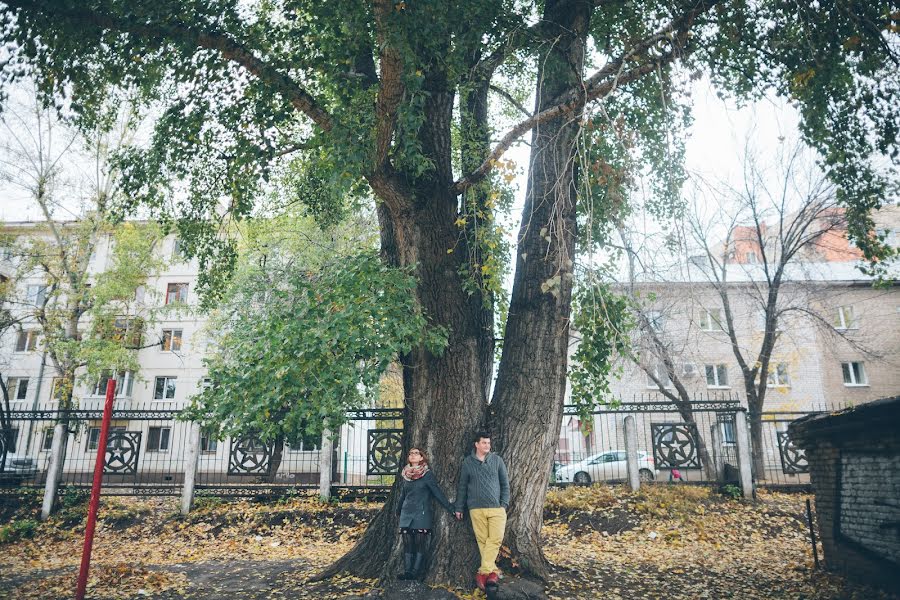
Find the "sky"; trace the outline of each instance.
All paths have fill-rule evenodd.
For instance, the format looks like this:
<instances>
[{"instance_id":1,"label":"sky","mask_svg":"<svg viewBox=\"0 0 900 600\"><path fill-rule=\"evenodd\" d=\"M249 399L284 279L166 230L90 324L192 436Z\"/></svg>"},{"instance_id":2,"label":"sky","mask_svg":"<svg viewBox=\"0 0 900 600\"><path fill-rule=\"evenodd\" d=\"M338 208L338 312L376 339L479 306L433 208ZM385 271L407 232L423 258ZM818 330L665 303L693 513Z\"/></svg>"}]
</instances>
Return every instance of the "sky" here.
<instances>
[{"instance_id":1,"label":"sky","mask_svg":"<svg viewBox=\"0 0 900 600\"><path fill-rule=\"evenodd\" d=\"M688 172L710 179L722 180L735 184L741 181L741 154L748 139L761 151L776 146L779 136L796 137L797 114L794 109L778 99L765 99L740 108L733 101L719 98L708 81L702 79L695 82L692 94L694 101L694 122L690 129L686 147L686 165ZM0 183L0 220L11 221L28 220L40 218L39 211L20 189ZM512 213L516 226L511 228L510 234L514 240L524 197L529 147L523 143L509 150L506 156L514 160L518 166L518 175L515 181L518 191ZM11 134L7 131L0 131L0 143L8 142Z\"/></svg>"}]
</instances>

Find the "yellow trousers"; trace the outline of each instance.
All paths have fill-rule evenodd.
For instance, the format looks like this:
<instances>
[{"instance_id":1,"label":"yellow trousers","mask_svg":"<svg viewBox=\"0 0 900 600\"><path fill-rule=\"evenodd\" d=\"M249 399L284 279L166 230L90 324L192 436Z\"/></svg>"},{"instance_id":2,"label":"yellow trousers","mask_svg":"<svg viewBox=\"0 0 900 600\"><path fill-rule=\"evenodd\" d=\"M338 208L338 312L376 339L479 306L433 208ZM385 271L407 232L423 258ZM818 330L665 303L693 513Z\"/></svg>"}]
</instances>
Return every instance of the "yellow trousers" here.
<instances>
[{"instance_id":1,"label":"yellow trousers","mask_svg":"<svg viewBox=\"0 0 900 600\"><path fill-rule=\"evenodd\" d=\"M469 511L472 524L481 557L481 565L477 572L484 575L499 571L495 563L503 540L507 518L505 508L499 507L497 508L476 508Z\"/></svg>"}]
</instances>

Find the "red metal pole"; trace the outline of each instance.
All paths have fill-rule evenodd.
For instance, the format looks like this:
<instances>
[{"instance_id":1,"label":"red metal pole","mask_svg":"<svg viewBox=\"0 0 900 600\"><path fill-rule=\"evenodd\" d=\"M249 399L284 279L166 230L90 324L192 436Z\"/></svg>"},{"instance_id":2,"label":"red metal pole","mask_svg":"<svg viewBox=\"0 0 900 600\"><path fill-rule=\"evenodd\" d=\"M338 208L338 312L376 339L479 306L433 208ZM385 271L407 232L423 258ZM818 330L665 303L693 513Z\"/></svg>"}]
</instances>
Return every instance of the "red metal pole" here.
<instances>
[{"instance_id":1,"label":"red metal pole","mask_svg":"<svg viewBox=\"0 0 900 600\"><path fill-rule=\"evenodd\" d=\"M99 501L106 450L108 433L115 394L116 379L109 378L107 385L104 410L97 450L97 455L95 464L88 516L85 532L85 538L79 575L77 584L76 600L84 600L88 576L94 533L99 505Z\"/></svg>"}]
</instances>

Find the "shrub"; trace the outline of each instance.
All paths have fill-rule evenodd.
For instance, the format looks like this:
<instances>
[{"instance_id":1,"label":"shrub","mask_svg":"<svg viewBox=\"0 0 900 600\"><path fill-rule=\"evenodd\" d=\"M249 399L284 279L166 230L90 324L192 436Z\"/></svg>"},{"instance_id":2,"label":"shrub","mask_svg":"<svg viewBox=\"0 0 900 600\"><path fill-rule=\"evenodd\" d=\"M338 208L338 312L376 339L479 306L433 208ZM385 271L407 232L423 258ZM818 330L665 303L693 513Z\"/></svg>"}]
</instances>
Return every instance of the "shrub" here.
<instances>
[{"instance_id":1,"label":"shrub","mask_svg":"<svg viewBox=\"0 0 900 600\"><path fill-rule=\"evenodd\" d=\"M11 543L20 539L33 537L39 525L37 521L30 519L13 520L7 525L0 527L0 543Z\"/></svg>"}]
</instances>

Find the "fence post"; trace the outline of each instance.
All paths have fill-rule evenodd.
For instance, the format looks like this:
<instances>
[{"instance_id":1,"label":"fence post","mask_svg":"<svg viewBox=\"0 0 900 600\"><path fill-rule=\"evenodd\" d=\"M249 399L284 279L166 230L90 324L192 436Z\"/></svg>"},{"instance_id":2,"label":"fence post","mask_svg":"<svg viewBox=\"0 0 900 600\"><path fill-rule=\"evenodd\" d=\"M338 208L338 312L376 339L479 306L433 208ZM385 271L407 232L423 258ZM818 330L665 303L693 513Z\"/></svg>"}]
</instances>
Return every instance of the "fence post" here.
<instances>
[{"instance_id":1,"label":"fence post","mask_svg":"<svg viewBox=\"0 0 900 600\"><path fill-rule=\"evenodd\" d=\"M320 469L319 486L319 495L321 500L326 502L330 500L331 494L331 482L333 462L333 439L331 431L327 428L323 428L320 449L320 456L319 465Z\"/></svg>"},{"instance_id":2,"label":"fence post","mask_svg":"<svg viewBox=\"0 0 900 600\"><path fill-rule=\"evenodd\" d=\"M735 414L735 429L738 457L740 481L741 488L744 498L754 498L754 492L752 478L752 471L751 454L749 432L746 413L744 410L738 410Z\"/></svg>"},{"instance_id":3,"label":"fence post","mask_svg":"<svg viewBox=\"0 0 900 600\"><path fill-rule=\"evenodd\" d=\"M181 515L187 515L191 509L195 489L199 458L201 447L201 433L199 423L192 421L189 424L187 446L187 450L185 458L184 473L184 478L181 502Z\"/></svg>"},{"instance_id":4,"label":"fence post","mask_svg":"<svg viewBox=\"0 0 900 600\"><path fill-rule=\"evenodd\" d=\"M712 444L712 458L717 480L724 481L724 456L722 451L723 443L721 425L718 421L710 426L710 437Z\"/></svg>"},{"instance_id":5,"label":"fence post","mask_svg":"<svg viewBox=\"0 0 900 600\"><path fill-rule=\"evenodd\" d=\"M629 415L624 418L624 424L625 444L627 463L626 462L628 482L631 491L635 492L639 490L640 486L640 479L638 463L636 427L635 420L633 415Z\"/></svg>"},{"instance_id":6,"label":"fence post","mask_svg":"<svg viewBox=\"0 0 900 600\"><path fill-rule=\"evenodd\" d=\"M57 423L54 428L51 450L50 462L48 468L41 513L41 519L44 520L48 519L52 512L58 490L58 486L65 456L65 447L67 443L68 434L66 425L63 423Z\"/></svg>"}]
</instances>

